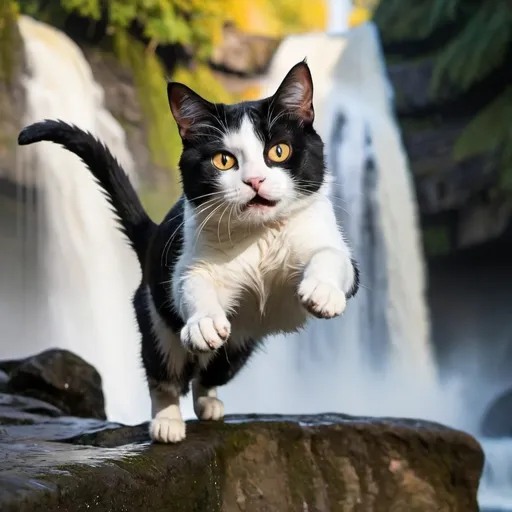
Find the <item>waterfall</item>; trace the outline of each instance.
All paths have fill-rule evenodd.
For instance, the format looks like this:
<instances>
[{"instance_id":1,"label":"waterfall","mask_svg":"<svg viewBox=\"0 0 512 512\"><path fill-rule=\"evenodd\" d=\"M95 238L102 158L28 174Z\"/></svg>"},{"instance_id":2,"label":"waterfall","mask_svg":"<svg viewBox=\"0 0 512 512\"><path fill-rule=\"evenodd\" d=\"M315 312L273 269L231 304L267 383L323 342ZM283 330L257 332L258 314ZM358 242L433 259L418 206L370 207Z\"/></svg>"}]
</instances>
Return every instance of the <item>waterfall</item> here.
<instances>
[{"instance_id":1,"label":"waterfall","mask_svg":"<svg viewBox=\"0 0 512 512\"><path fill-rule=\"evenodd\" d=\"M313 412L332 410L355 414L413 416L455 424L460 414L455 394L443 389L444 401L438 400L441 392L430 342L429 319L425 296L424 262L420 243L417 207L409 168L392 109L392 92L386 76L375 26L368 22L342 35L312 34L288 37L279 47L263 85L263 95L273 94L290 65L307 57L314 79L315 125L326 144L328 166L335 178L332 193L338 217L361 265L362 286L356 298L350 300L344 316L333 320L312 320L306 330L294 336L272 338L267 342L266 353L257 356L234 384L228 385L225 394L227 410L277 412ZM251 401L242 399L250 391Z\"/></svg>"},{"instance_id":2,"label":"waterfall","mask_svg":"<svg viewBox=\"0 0 512 512\"><path fill-rule=\"evenodd\" d=\"M291 65L307 57L314 79L315 125L325 142L328 166L335 178L332 193L339 220L361 265L362 286L357 296L349 301L344 317L329 321L313 320L305 331L295 336L269 338L264 353L257 355L237 379L220 392L228 412L307 413L331 411L372 416L407 416L437 421L478 435L478 415L483 405L479 391L486 382L475 382L462 371L450 372L449 379L439 379L430 339L429 318L425 295L425 267L420 243L418 215L411 175L392 107L393 92L387 79L376 28L371 22L341 34L311 34L289 37L279 47L263 85L263 96L272 95ZM507 439L480 439L487 458L479 496L483 510L512 511L512 442ZM465 354L474 364L480 366L480 361Z\"/></svg>"},{"instance_id":3,"label":"waterfall","mask_svg":"<svg viewBox=\"0 0 512 512\"><path fill-rule=\"evenodd\" d=\"M130 299L140 277L136 258L116 228L113 216L103 196L82 162L74 155L54 144L44 142L17 150L18 165L13 180L22 188L35 191L23 204L23 212L19 211L16 238L22 241L21 248L13 244L9 261L12 266L1 270L12 275L10 289L19 308L11 317L6 317L2 328L9 333L9 344L2 347L2 357L23 357L50 347L66 348L76 353L96 367L102 376L108 418L133 424L149 418L149 398L139 355L139 338ZM134 181L133 163L121 126L105 108L102 89L94 80L91 69L77 45L62 32L26 16L20 16L19 25L25 48L28 70L23 82L26 92L26 107L23 125L49 118L60 118L91 132L107 143ZM0 262L6 266L6 256Z\"/></svg>"}]
</instances>

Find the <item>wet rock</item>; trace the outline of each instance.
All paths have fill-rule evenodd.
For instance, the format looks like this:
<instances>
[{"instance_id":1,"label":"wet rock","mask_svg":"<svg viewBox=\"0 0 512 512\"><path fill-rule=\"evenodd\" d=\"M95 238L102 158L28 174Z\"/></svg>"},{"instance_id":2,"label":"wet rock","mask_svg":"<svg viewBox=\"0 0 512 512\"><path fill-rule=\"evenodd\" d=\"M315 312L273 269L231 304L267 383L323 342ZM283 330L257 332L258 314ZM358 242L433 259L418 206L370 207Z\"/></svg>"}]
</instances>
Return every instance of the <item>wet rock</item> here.
<instances>
[{"instance_id":1,"label":"wet rock","mask_svg":"<svg viewBox=\"0 0 512 512\"><path fill-rule=\"evenodd\" d=\"M432 423L410 420L360 418L330 414L314 416L229 416L224 423L189 421L187 441L178 445L157 445L149 442L146 425L103 429L93 432L84 420L75 418L76 426L82 424L84 431L63 442L40 441L33 436L29 443L15 435L14 426L8 436L0 437L0 510L5 511L81 511L172 510L176 512L200 511L217 512L309 511L422 512L431 510L470 512L479 510L476 499L478 481L483 467L483 455L479 444L469 435Z\"/></svg>"},{"instance_id":2,"label":"wet rock","mask_svg":"<svg viewBox=\"0 0 512 512\"><path fill-rule=\"evenodd\" d=\"M76 355L66 350L51 349L29 358L13 368L6 389L11 393L35 398L53 405L66 414L79 417L93 418L105 420L105 402L102 387L101 377L95 368Z\"/></svg>"},{"instance_id":3,"label":"wet rock","mask_svg":"<svg viewBox=\"0 0 512 512\"><path fill-rule=\"evenodd\" d=\"M512 390L507 390L496 398L490 405L483 417L481 428L482 436L494 438L507 437L512 437Z\"/></svg>"}]
</instances>

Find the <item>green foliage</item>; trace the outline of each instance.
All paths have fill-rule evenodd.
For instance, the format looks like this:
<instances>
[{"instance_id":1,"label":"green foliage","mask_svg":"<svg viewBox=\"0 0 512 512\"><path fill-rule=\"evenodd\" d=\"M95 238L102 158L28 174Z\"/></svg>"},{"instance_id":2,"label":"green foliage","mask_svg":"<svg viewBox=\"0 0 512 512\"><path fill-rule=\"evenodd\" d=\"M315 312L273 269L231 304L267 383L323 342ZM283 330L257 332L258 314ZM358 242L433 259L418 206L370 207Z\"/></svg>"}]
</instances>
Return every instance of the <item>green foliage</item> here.
<instances>
[{"instance_id":1,"label":"green foliage","mask_svg":"<svg viewBox=\"0 0 512 512\"><path fill-rule=\"evenodd\" d=\"M444 88L448 85L452 88L456 87L461 91L465 91L503 63L512 42L512 5L508 2L495 2L487 0L487 3L482 3L458 35L452 39L438 55L435 64L432 81L432 91L434 95L441 96Z\"/></svg>"},{"instance_id":2,"label":"green foliage","mask_svg":"<svg viewBox=\"0 0 512 512\"><path fill-rule=\"evenodd\" d=\"M16 3L10 0L0 0L0 80L4 82L8 85L12 85L12 80L15 67L15 59L17 39L17 35L15 27L18 11Z\"/></svg>"},{"instance_id":3,"label":"green foliage","mask_svg":"<svg viewBox=\"0 0 512 512\"><path fill-rule=\"evenodd\" d=\"M441 103L448 98L462 94L503 66L512 46L512 1L494 0L418 0L414 2L407 0L382 0L375 13L375 19L381 30L384 41L391 42L424 40L449 22L454 22L457 27L446 44L430 56L434 65L430 88L430 94L433 102ZM501 174L500 189L512 190L512 87L508 87L477 114L469 123L454 146L454 156L457 161L483 154L495 155Z\"/></svg>"},{"instance_id":4,"label":"green foliage","mask_svg":"<svg viewBox=\"0 0 512 512\"><path fill-rule=\"evenodd\" d=\"M381 0L375 10L374 19L382 31L384 39L390 42L423 39L431 35L434 30L442 24L454 20L464 0L416 0L412 2L408 0Z\"/></svg>"},{"instance_id":5,"label":"green foliage","mask_svg":"<svg viewBox=\"0 0 512 512\"><path fill-rule=\"evenodd\" d=\"M512 192L512 86L509 86L506 90L473 118L459 138L454 149L455 159L460 160L484 153L496 152L501 174L501 188Z\"/></svg>"},{"instance_id":6,"label":"green foliage","mask_svg":"<svg viewBox=\"0 0 512 512\"><path fill-rule=\"evenodd\" d=\"M118 30L114 37L114 43L115 51L122 64L128 67L133 74L138 94L138 98L145 117L148 123L148 142L151 155L155 164L163 167L174 168L176 163L173 148L169 148L169 140L172 136L171 125L172 121L167 102L165 75L161 64L155 54L146 50L143 44L133 39L124 30Z\"/></svg>"}]
</instances>

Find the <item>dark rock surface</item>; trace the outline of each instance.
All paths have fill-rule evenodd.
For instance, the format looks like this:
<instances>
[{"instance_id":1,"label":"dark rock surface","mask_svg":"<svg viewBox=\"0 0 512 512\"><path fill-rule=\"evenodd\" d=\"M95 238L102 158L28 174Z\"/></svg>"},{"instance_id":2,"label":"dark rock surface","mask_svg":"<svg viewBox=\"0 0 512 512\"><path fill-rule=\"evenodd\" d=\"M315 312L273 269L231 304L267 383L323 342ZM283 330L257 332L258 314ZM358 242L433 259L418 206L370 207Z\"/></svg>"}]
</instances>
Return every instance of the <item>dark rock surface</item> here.
<instances>
[{"instance_id":1,"label":"dark rock surface","mask_svg":"<svg viewBox=\"0 0 512 512\"><path fill-rule=\"evenodd\" d=\"M507 390L496 398L490 405L484 415L480 429L483 436L493 438L508 437L512 437L512 390Z\"/></svg>"},{"instance_id":2,"label":"dark rock surface","mask_svg":"<svg viewBox=\"0 0 512 512\"><path fill-rule=\"evenodd\" d=\"M432 58L407 59L388 54L388 75L395 93L395 106L413 176L423 223L427 227L435 226L437 232L447 239L442 250L437 243L430 244L431 237L426 238L426 250L429 255L453 252L499 238L505 233L512 217L512 205L507 191L501 189L500 173L496 150L460 159L456 158L455 148L460 137L481 106L478 100L484 94L451 95L446 91L447 97L439 104L439 98L433 98L430 88L434 65Z\"/></svg>"},{"instance_id":3,"label":"dark rock surface","mask_svg":"<svg viewBox=\"0 0 512 512\"><path fill-rule=\"evenodd\" d=\"M409 419L359 418L338 414L290 416L228 416L224 422L188 422L186 441L178 445L158 445L150 442L147 424L126 426L95 418L80 418L68 415L70 410L82 412L90 410L104 417L102 405L101 381L94 368L67 351L50 350L24 360L0 362L0 368L8 376L7 389L18 394L0 393L0 511L5 512L153 511L194 512L321 512L354 511L369 512L478 511L477 490L483 466L483 452L477 441L469 435L434 423Z\"/></svg>"},{"instance_id":4,"label":"dark rock surface","mask_svg":"<svg viewBox=\"0 0 512 512\"><path fill-rule=\"evenodd\" d=\"M482 448L471 436L434 423L406 419L358 418L336 414L308 416L229 416L224 423L189 421L187 441L178 445L155 445L149 441L147 424L129 427L98 420L60 416L59 409L32 398L0 394L0 511L7 512L70 511L108 511L239 512L356 511L373 512L478 511L476 495L483 464Z\"/></svg>"},{"instance_id":5,"label":"dark rock surface","mask_svg":"<svg viewBox=\"0 0 512 512\"><path fill-rule=\"evenodd\" d=\"M6 386L9 392L42 400L57 407L64 414L87 418L106 419L104 398L101 377L95 368L76 355L66 350L51 349L21 361L17 364L11 361L0 367L10 375Z\"/></svg>"}]
</instances>

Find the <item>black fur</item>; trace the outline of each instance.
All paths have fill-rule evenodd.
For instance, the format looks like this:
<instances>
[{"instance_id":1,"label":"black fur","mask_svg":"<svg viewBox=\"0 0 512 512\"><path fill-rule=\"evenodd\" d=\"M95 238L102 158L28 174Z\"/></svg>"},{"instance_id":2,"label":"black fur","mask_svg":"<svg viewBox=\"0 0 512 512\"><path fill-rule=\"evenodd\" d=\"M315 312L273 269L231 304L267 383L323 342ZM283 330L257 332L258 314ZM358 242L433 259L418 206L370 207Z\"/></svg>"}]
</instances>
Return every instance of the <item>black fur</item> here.
<instances>
[{"instance_id":1,"label":"black fur","mask_svg":"<svg viewBox=\"0 0 512 512\"><path fill-rule=\"evenodd\" d=\"M136 252L142 268L142 280L133 297L133 303L142 340L142 359L150 387L156 388L166 384L176 386L182 394L188 393L190 381L196 371L196 355L191 353L180 374L171 374L160 353L149 315L147 296L148 289L157 311L169 329L178 335L185 322L174 310L169 291L173 271L183 248L183 229L185 197L195 206L201 205L215 189L216 172L211 163L212 155L219 151L219 130L224 131L226 127L237 128L246 114L250 117L257 129L257 133L267 148L279 142L288 142L293 148L292 155L284 165L303 194L317 192L322 183L325 171L324 165L323 144L312 124L314 113L312 104L298 107L295 112L283 106L286 84L298 73L310 81L309 68L303 63L299 63L290 72L274 96L263 100L232 105L212 104L201 98L181 84L168 84L169 100L183 140L183 149L180 164L184 194L158 226L150 220L123 169L107 148L92 135L62 121L47 120L28 126L20 133L18 141L21 146L40 141L51 141L60 144L81 158L99 183L118 217L121 228ZM206 388L225 384L235 376L251 356L258 344L258 339L242 348L233 349L228 343L218 351L207 368L199 373L200 383ZM184 101L194 108L194 124L179 111ZM349 297L356 293L359 282L359 272L354 261L357 278ZM278 117L278 122L271 124Z\"/></svg>"},{"instance_id":2,"label":"black fur","mask_svg":"<svg viewBox=\"0 0 512 512\"><path fill-rule=\"evenodd\" d=\"M122 230L132 245L142 265L144 265L144 257L147 247L148 241L156 227L145 211L125 172L107 147L91 134L59 120L46 120L26 127L20 132L18 139L18 145L27 145L41 141L50 141L61 145L81 158L104 191L106 197L113 208Z\"/></svg>"}]
</instances>

